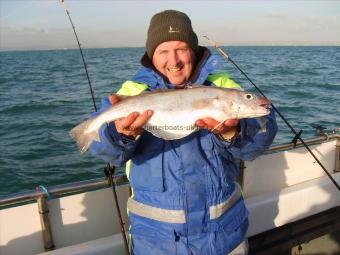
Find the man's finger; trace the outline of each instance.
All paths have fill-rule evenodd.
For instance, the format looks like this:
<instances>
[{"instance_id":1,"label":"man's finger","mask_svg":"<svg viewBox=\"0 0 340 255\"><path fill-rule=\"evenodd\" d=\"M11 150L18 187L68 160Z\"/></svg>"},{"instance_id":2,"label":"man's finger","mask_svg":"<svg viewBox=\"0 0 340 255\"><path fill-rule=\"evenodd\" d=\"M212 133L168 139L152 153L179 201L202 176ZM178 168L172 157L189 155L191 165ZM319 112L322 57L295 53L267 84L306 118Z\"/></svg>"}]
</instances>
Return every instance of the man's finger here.
<instances>
[{"instance_id":1,"label":"man's finger","mask_svg":"<svg viewBox=\"0 0 340 255\"><path fill-rule=\"evenodd\" d=\"M115 121L117 126L119 126L119 128L125 129L129 127L136 119L139 115L140 114L136 112L132 112L134 113L131 113L126 117Z\"/></svg>"},{"instance_id":2,"label":"man's finger","mask_svg":"<svg viewBox=\"0 0 340 255\"><path fill-rule=\"evenodd\" d=\"M116 95L110 95L109 98L110 103L113 105L120 101L120 98Z\"/></svg>"},{"instance_id":3,"label":"man's finger","mask_svg":"<svg viewBox=\"0 0 340 255\"><path fill-rule=\"evenodd\" d=\"M206 125L204 121L200 119L198 120L197 120L195 124L199 127L202 128L206 128Z\"/></svg>"},{"instance_id":4,"label":"man's finger","mask_svg":"<svg viewBox=\"0 0 340 255\"><path fill-rule=\"evenodd\" d=\"M219 122L212 118L208 117L202 119L208 127L213 128L217 126L217 124L218 126L220 122Z\"/></svg>"},{"instance_id":5,"label":"man's finger","mask_svg":"<svg viewBox=\"0 0 340 255\"><path fill-rule=\"evenodd\" d=\"M143 127L151 117L153 115L153 111L151 110L147 110L142 114L138 116L130 126L130 129L133 130L137 130L139 128Z\"/></svg>"},{"instance_id":6,"label":"man's finger","mask_svg":"<svg viewBox=\"0 0 340 255\"><path fill-rule=\"evenodd\" d=\"M224 124L225 126L230 127L234 127L238 125L239 121L238 119L229 119L225 121Z\"/></svg>"}]
</instances>

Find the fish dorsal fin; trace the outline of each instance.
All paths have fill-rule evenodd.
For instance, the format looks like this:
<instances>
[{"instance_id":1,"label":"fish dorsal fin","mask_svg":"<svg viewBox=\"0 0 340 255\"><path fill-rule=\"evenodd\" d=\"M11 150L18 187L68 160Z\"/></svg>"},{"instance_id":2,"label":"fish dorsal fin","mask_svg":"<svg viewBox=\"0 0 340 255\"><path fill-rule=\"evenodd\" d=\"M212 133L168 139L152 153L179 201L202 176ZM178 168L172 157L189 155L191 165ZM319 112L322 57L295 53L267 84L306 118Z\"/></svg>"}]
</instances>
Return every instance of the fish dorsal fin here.
<instances>
[{"instance_id":1,"label":"fish dorsal fin","mask_svg":"<svg viewBox=\"0 0 340 255\"><path fill-rule=\"evenodd\" d=\"M152 93L156 93L168 91L167 89L161 89L160 88L152 90Z\"/></svg>"},{"instance_id":2,"label":"fish dorsal fin","mask_svg":"<svg viewBox=\"0 0 340 255\"><path fill-rule=\"evenodd\" d=\"M206 87L206 86L198 84L190 84L185 87L187 89L195 88Z\"/></svg>"},{"instance_id":3,"label":"fish dorsal fin","mask_svg":"<svg viewBox=\"0 0 340 255\"><path fill-rule=\"evenodd\" d=\"M223 87L213 85L209 87L212 87L224 89L229 89L233 90L244 91L244 89L240 87L233 87L229 88ZM197 84L189 84L191 85L188 85L185 87L189 89L194 88L199 88L206 87L208 86Z\"/></svg>"},{"instance_id":4,"label":"fish dorsal fin","mask_svg":"<svg viewBox=\"0 0 340 255\"><path fill-rule=\"evenodd\" d=\"M240 87L230 87L232 88L224 87L216 87L219 88L226 90L233 90L240 91L244 91L244 89Z\"/></svg>"},{"instance_id":5,"label":"fish dorsal fin","mask_svg":"<svg viewBox=\"0 0 340 255\"><path fill-rule=\"evenodd\" d=\"M233 87L232 89L240 91L245 91L243 88L239 87Z\"/></svg>"}]
</instances>

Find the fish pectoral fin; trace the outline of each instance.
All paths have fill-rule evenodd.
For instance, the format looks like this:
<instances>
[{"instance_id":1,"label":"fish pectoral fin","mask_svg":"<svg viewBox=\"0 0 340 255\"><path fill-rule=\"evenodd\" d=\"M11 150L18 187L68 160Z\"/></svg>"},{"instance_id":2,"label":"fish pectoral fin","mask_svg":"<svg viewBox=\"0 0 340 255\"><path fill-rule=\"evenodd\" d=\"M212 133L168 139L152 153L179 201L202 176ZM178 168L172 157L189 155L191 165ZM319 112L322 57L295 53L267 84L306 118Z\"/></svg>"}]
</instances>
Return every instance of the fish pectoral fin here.
<instances>
[{"instance_id":1,"label":"fish pectoral fin","mask_svg":"<svg viewBox=\"0 0 340 255\"><path fill-rule=\"evenodd\" d=\"M214 131L224 123L225 121L229 119L229 117L226 118L217 124L211 131L212 133Z\"/></svg>"},{"instance_id":2,"label":"fish pectoral fin","mask_svg":"<svg viewBox=\"0 0 340 255\"><path fill-rule=\"evenodd\" d=\"M155 131L151 132L153 135L159 138L166 140L174 140L183 138L188 135L186 134L176 134L168 132L153 132Z\"/></svg>"},{"instance_id":3,"label":"fish pectoral fin","mask_svg":"<svg viewBox=\"0 0 340 255\"><path fill-rule=\"evenodd\" d=\"M174 140L183 138L194 132L198 130L198 127L194 126L186 126L184 127L179 125L177 126L163 126L159 127L155 126L145 126L144 129L152 134L157 137L166 140Z\"/></svg>"}]
</instances>

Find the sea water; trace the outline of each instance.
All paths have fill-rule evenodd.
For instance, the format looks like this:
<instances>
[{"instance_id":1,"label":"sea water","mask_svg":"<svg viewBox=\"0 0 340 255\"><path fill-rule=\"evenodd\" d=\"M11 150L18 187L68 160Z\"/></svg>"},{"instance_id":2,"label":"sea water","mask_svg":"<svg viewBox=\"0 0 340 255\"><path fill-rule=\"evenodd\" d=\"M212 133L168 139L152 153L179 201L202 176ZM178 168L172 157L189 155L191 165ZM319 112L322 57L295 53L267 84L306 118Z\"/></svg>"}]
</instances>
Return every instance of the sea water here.
<instances>
[{"instance_id":1,"label":"sea water","mask_svg":"<svg viewBox=\"0 0 340 255\"><path fill-rule=\"evenodd\" d=\"M94 109L83 64L78 50L52 50L50 51L32 51L0 52L0 195L9 194L15 192L31 190L40 185L48 186L100 177L104 176L103 172L104 162L87 154L81 154L67 133L71 128L85 119ZM297 131L303 130L302 138L314 136L314 129L311 124L322 125L330 131L340 126L340 47L223 47L230 56L275 105ZM115 92L124 81L131 78L140 66L139 61L144 51L144 48L113 48L109 49L83 49L87 64L96 102L99 108L101 98ZM255 92L252 86L230 62L223 62L219 70L228 72L244 89ZM286 125L278 118L279 131L274 143L290 142L294 136Z\"/></svg>"}]
</instances>

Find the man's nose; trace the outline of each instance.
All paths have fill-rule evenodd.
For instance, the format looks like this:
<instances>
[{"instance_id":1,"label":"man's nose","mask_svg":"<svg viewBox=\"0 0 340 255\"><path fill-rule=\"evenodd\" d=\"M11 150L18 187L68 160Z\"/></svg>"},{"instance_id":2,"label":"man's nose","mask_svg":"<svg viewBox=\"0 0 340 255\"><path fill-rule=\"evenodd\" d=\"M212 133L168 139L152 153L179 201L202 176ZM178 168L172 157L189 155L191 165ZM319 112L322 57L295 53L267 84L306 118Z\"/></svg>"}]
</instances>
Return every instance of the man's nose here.
<instances>
[{"instance_id":1,"label":"man's nose","mask_svg":"<svg viewBox=\"0 0 340 255\"><path fill-rule=\"evenodd\" d=\"M179 61L178 54L174 51L172 51L168 56L168 62L170 66L177 66L177 65Z\"/></svg>"}]
</instances>

